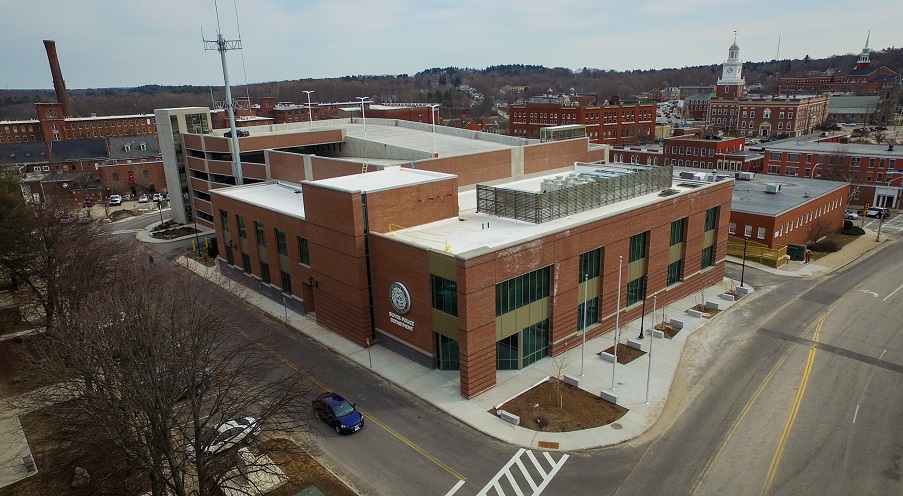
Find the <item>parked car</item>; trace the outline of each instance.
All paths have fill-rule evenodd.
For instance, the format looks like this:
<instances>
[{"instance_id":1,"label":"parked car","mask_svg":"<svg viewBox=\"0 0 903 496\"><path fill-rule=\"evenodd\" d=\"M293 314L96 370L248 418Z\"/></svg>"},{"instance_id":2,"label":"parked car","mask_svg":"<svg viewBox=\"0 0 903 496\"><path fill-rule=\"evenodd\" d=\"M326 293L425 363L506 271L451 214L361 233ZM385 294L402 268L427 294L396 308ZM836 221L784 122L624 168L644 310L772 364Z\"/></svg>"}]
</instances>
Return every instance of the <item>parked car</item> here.
<instances>
[{"instance_id":1,"label":"parked car","mask_svg":"<svg viewBox=\"0 0 903 496\"><path fill-rule=\"evenodd\" d=\"M246 130L242 129L238 128L240 129L236 129L236 135L239 137L248 137L250 133ZM232 130L225 132L224 136L230 138L232 137Z\"/></svg>"},{"instance_id":2,"label":"parked car","mask_svg":"<svg viewBox=\"0 0 903 496\"><path fill-rule=\"evenodd\" d=\"M163 198L161 194L157 193L155 193L154 195L153 193L152 201L157 202L162 201Z\"/></svg>"},{"instance_id":3,"label":"parked car","mask_svg":"<svg viewBox=\"0 0 903 496\"><path fill-rule=\"evenodd\" d=\"M142 195L138 198L138 202L141 203L148 203L149 201L149 197L146 195Z\"/></svg>"},{"instance_id":4,"label":"parked car","mask_svg":"<svg viewBox=\"0 0 903 496\"><path fill-rule=\"evenodd\" d=\"M876 207L872 207L866 212L866 216L871 217L877 218L879 219L888 218L890 215L889 209L885 208Z\"/></svg>"},{"instance_id":5,"label":"parked car","mask_svg":"<svg viewBox=\"0 0 903 496\"><path fill-rule=\"evenodd\" d=\"M111 206L118 206L122 204L122 197L119 195L111 195L108 203L110 207Z\"/></svg>"},{"instance_id":6,"label":"parked car","mask_svg":"<svg viewBox=\"0 0 903 496\"><path fill-rule=\"evenodd\" d=\"M133 199L131 194L124 194L126 195L122 195L122 201L130 201Z\"/></svg>"},{"instance_id":7,"label":"parked car","mask_svg":"<svg viewBox=\"0 0 903 496\"><path fill-rule=\"evenodd\" d=\"M257 419L248 415L247 417L226 421L215 428L207 429L203 431L199 440L201 449L207 454L213 454L230 449L236 446L254 434L259 426ZM196 455L195 448L195 443L189 443L186 447L186 452L190 459L194 460Z\"/></svg>"},{"instance_id":8,"label":"parked car","mask_svg":"<svg viewBox=\"0 0 903 496\"><path fill-rule=\"evenodd\" d=\"M845 213L845 219L857 220L860 218L859 214L855 212L850 210L846 210Z\"/></svg>"},{"instance_id":9,"label":"parked car","mask_svg":"<svg viewBox=\"0 0 903 496\"><path fill-rule=\"evenodd\" d=\"M333 392L327 392L320 395L313 400L313 407L315 412L318 417L332 427L339 434L350 434L358 431L364 426L364 418L362 414L356 410L355 405L349 402L341 396Z\"/></svg>"}]
</instances>

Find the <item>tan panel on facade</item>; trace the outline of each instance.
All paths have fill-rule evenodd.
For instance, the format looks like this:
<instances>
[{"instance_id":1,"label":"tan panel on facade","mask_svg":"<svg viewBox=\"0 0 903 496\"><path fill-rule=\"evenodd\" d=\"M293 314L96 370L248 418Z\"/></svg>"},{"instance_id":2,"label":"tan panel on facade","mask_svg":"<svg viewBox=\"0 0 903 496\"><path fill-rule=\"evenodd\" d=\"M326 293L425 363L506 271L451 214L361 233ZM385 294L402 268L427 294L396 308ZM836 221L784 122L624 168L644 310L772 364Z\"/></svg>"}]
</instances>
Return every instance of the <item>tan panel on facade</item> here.
<instances>
[{"instance_id":1,"label":"tan panel on facade","mask_svg":"<svg viewBox=\"0 0 903 496\"><path fill-rule=\"evenodd\" d=\"M528 305L507 313L500 316L496 317L496 341L497 341L517 333L527 327L541 322L547 319L549 314L550 298L544 298Z\"/></svg>"},{"instance_id":2,"label":"tan panel on facade","mask_svg":"<svg viewBox=\"0 0 903 496\"><path fill-rule=\"evenodd\" d=\"M453 281L457 281L457 275L455 258L444 252L434 251L430 250L428 253L429 272L437 276Z\"/></svg>"},{"instance_id":3,"label":"tan panel on facade","mask_svg":"<svg viewBox=\"0 0 903 496\"><path fill-rule=\"evenodd\" d=\"M670 247L669 252L669 264L680 260L683 258L684 250L684 243L682 242L677 244Z\"/></svg>"},{"instance_id":4,"label":"tan panel on facade","mask_svg":"<svg viewBox=\"0 0 903 496\"><path fill-rule=\"evenodd\" d=\"M279 267L282 272L290 273L290 264L288 256L280 253L279 256Z\"/></svg>"},{"instance_id":5,"label":"tan panel on facade","mask_svg":"<svg viewBox=\"0 0 903 496\"><path fill-rule=\"evenodd\" d=\"M703 248L711 247L715 242L717 231L717 229L713 229L713 230L705 232L703 238Z\"/></svg>"},{"instance_id":6,"label":"tan panel on facade","mask_svg":"<svg viewBox=\"0 0 903 496\"><path fill-rule=\"evenodd\" d=\"M627 280L631 281L647 273L647 265L648 261L647 258L644 258L631 263L628 266L628 271Z\"/></svg>"},{"instance_id":7,"label":"tan panel on facade","mask_svg":"<svg viewBox=\"0 0 903 496\"><path fill-rule=\"evenodd\" d=\"M459 333L458 326L458 319L455 317L435 309L432 309L432 330L451 339L458 340Z\"/></svg>"},{"instance_id":8,"label":"tan panel on facade","mask_svg":"<svg viewBox=\"0 0 903 496\"><path fill-rule=\"evenodd\" d=\"M599 287L600 277L597 276L585 282L578 285L578 295L581 303L583 302L584 298L591 299L599 296ZM586 291L584 294L584 286L587 286L585 290Z\"/></svg>"}]
</instances>

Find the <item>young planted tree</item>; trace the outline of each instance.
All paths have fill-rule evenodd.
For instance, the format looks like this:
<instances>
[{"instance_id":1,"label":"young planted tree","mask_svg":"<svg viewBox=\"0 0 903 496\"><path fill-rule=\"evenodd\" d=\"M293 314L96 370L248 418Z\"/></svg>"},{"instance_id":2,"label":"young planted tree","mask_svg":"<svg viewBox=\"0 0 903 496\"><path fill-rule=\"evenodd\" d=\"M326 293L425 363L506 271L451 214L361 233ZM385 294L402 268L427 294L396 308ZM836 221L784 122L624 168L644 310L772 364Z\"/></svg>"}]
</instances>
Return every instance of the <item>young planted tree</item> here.
<instances>
[{"instance_id":1,"label":"young planted tree","mask_svg":"<svg viewBox=\"0 0 903 496\"><path fill-rule=\"evenodd\" d=\"M247 485L253 478L244 477L250 471L270 470L271 465L256 457L239 457L240 449L261 437L285 437L306 443L311 412L311 384L305 372L275 364L262 342L253 337L255 324L241 301L179 268L161 264L151 268L142 263L144 256L136 253L131 269L95 292L59 327L61 332L48 334L40 344L35 370L63 400L48 408L58 422L72 427L70 442L91 446L114 461L124 459L129 470L142 476L154 495L217 495L221 484ZM221 428L227 421L253 418L229 433ZM127 282L137 279L144 281L140 289Z\"/></svg>"}]
</instances>

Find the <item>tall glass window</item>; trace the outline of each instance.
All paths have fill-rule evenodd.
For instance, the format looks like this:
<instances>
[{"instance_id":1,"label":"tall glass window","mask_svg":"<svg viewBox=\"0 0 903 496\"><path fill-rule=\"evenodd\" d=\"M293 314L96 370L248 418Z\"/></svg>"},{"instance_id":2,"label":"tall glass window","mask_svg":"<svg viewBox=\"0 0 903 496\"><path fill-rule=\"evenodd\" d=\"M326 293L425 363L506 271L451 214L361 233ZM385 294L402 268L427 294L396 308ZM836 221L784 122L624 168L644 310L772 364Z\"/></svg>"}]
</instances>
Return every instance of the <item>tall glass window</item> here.
<instances>
[{"instance_id":1,"label":"tall glass window","mask_svg":"<svg viewBox=\"0 0 903 496\"><path fill-rule=\"evenodd\" d=\"M519 341L520 333L515 333L497 342L497 370L517 370L519 367Z\"/></svg>"},{"instance_id":2,"label":"tall glass window","mask_svg":"<svg viewBox=\"0 0 903 496\"><path fill-rule=\"evenodd\" d=\"M271 283L269 268L268 264L266 262L260 261L261 277L262 281L267 284Z\"/></svg>"},{"instance_id":3,"label":"tall glass window","mask_svg":"<svg viewBox=\"0 0 903 496\"><path fill-rule=\"evenodd\" d=\"M527 305L550 295L550 267L545 267L534 271L496 284L496 317Z\"/></svg>"},{"instance_id":4,"label":"tall glass window","mask_svg":"<svg viewBox=\"0 0 903 496\"><path fill-rule=\"evenodd\" d=\"M686 227L687 219L683 218L672 222L671 227L670 246L676 245L685 241Z\"/></svg>"},{"instance_id":5,"label":"tall glass window","mask_svg":"<svg viewBox=\"0 0 903 496\"><path fill-rule=\"evenodd\" d=\"M308 242L305 238L297 237L299 253L299 259L301 264L309 266L310 265L308 249Z\"/></svg>"},{"instance_id":6,"label":"tall glass window","mask_svg":"<svg viewBox=\"0 0 903 496\"><path fill-rule=\"evenodd\" d=\"M266 245L264 226L261 222L254 221L254 225L255 227L257 244L262 247L265 247Z\"/></svg>"},{"instance_id":7,"label":"tall glass window","mask_svg":"<svg viewBox=\"0 0 903 496\"><path fill-rule=\"evenodd\" d=\"M580 255L580 261L579 259L580 269L579 282L584 282L600 275L601 253L601 249L596 249Z\"/></svg>"},{"instance_id":8,"label":"tall glass window","mask_svg":"<svg viewBox=\"0 0 903 496\"><path fill-rule=\"evenodd\" d=\"M627 283L627 307L642 300L644 292L646 279L645 276L641 276Z\"/></svg>"},{"instance_id":9,"label":"tall glass window","mask_svg":"<svg viewBox=\"0 0 903 496\"><path fill-rule=\"evenodd\" d=\"M522 366L525 367L549 355L549 319L543 321L525 328L522 332L523 353Z\"/></svg>"},{"instance_id":10,"label":"tall glass window","mask_svg":"<svg viewBox=\"0 0 903 496\"><path fill-rule=\"evenodd\" d=\"M460 370L459 355L459 342L453 339L440 334L436 333L437 363L437 367L441 370Z\"/></svg>"},{"instance_id":11,"label":"tall glass window","mask_svg":"<svg viewBox=\"0 0 903 496\"><path fill-rule=\"evenodd\" d=\"M645 258L647 254L648 236L649 232L647 231L633 236L630 239L630 245L629 262L633 262Z\"/></svg>"},{"instance_id":12,"label":"tall glass window","mask_svg":"<svg viewBox=\"0 0 903 496\"><path fill-rule=\"evenodd\" d=\"M236 223L238 227L239 233L240 238L244 238L243 239L247 237L245 224L244 219L241 215L236 215Z\"/></svg>"},{"instance_id":13,"label":"tall glass window","mask_svg":"<svg viewBox=\"0 0 903 496\"><path fill-rule=\"evenodd\" d=\"M292 293L292 287L291 278L290 274L284 271L280 271L282 287L282 292L290 295L294 293Z\"/></svg>"},{"instance_id":14,"label":"tall glass window","mask_svg":"<svg viewBox=\"0 0 903 496\"><path fill-rule=\"evenodd\" d=\"M229 230L229 224L228 213L224 210L220 209L220 217L222 228L224 232L228 232Z\"/></svg>"},{"instance_id":15,"label":"tall glass window","mask_svg":"<svg viewBox=\"0 0 903 496\"><path fill-rule=\"evenodd\" d=\"M681 281L682 279L683 264L683 260L677 260L677 261L670 263L668 267L667 282L666 284L669 286Z\"/></svg>"},{"instance_id":16,"label":"tall glass window","mask_svg":"<svg viewBox=\"0 0 903 496\"><path fill-rule=\"evenodd\" d=\"M599 322L598 315L598 304L599 298L596 296L588 299L585 303L581 300L581 302L578 306L578 320L577 327L578 333L582 333L584 329L584 314L586 318L586 326Z\"/></svg>"},{"instance_id":17,"label":"tall glass window","mask_svg":"<svg viewBox=\"0 0 903 496\"><path fill-rule=\"evenodd\" d=\"M432 307L438 310L453 316L457 316L458 305L457 292L457 282L450 280L431 274L431 299Z\"/></svg>"},{"instance_id":18,"label":"tall glass window","mask_svg":"<svg viewBox=\"0 0 903 496\"><path fill-rule=\"evenodd\" d=\"M251 268L251 264L250 257L247 253L242 253L242 259L244 272L249 274L252 272Z\"/></svg>"},{"instance_id":19,"label":"tall glass window","mask_svg":"<svg viewBox=\"0 0 903 496\"><path fill-rule=\"evenodd\" d=\"M715 258L715 254L714 245L704 248L702 254L702 260L701 267L706 268L714 265Z\"/></svg>"},{"instance_id":20,"label":"tall glass window","mask_svg":"<svg viewBox=\"0 0 903 496\"><path fill-rule=\"evenodd\" d=\"M287 250L287 246L286 237L285 231L278 229L274 229L276 239L277 243L277 249L279 254L288 256Z\"/></svg>"},{"instance_id":21,"label":"tall glass window","mask_svg":"<svg viewBox=\"0 0 903 496\"><path fill-rule=\"evenodd\" d=\"M717 225L718 219L719 207L715 207L711 208L706 211L705 226L705 231L707 232L715 229Z\"/></svg>"}]
</instances>

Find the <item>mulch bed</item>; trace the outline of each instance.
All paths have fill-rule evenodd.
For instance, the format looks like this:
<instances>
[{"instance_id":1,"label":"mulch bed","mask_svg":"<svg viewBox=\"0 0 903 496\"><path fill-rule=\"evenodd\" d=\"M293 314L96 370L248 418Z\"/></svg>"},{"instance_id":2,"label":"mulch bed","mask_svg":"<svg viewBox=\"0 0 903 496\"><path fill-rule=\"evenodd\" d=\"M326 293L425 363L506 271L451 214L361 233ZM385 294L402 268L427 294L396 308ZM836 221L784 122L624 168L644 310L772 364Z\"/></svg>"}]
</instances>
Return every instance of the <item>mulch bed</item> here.
<instances>
[{"instance_id":1,"label":"mulch bed","mask_svg":"<svg viewBox=\"0 0 903 496\"><path fill-rule=\"evenodd\" d=\"M654 329L662 332L664 336L668 339L673 339L678 333L681 329L666 323L661 323L654 326Z\"/></svg>"},{"instance_id":2,"label":"mulch bed","mask_svg":"<svg viewBox=\"0 0 903 496\"><path fill-rule=\"evenodd\" d=\"M722 310L707 307L703 304L698 304L691 308L703 313L703 318L711 318L721 312Z\"/></svg>"},{"instance_id":3,"label":"mulch bed","mask_svg":"<svg viewBox=\"0 0 903 496\"><path fill-rule=\"evenodd\" d=\"M606 401L595 395L576 387L569 385L554 378L553 377L500 406L501 409L520 417L520 426L531 430L549 432L567 432L581 430L611 424L625 415L629 409ZM497 410L493 409L489 412L496 416Z\"/></svg>"},{"instance_id":4,"label":"mulch bed","mask_svg":"<svg viewBox=\"0 0 903 496\"><path fill-rule=\"evenodd\" d=\"M627 364L636 359L646 354L644 351L633 348L622 343L618 343L618 347L617 360L619 364ZM614 354L614 346L612 346L602 352ZM601 352L597 355L601 356Z\"/></svg>"}]
</instances>

